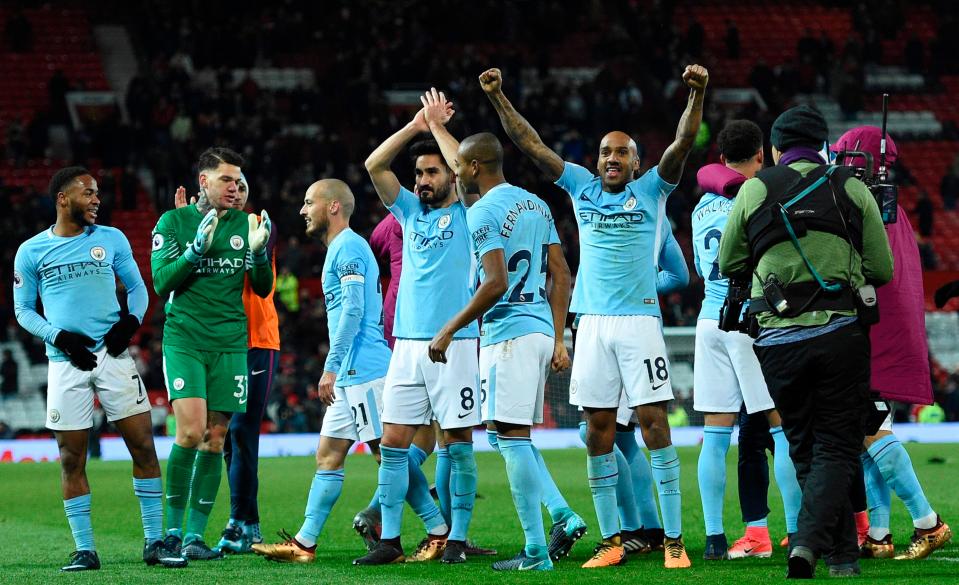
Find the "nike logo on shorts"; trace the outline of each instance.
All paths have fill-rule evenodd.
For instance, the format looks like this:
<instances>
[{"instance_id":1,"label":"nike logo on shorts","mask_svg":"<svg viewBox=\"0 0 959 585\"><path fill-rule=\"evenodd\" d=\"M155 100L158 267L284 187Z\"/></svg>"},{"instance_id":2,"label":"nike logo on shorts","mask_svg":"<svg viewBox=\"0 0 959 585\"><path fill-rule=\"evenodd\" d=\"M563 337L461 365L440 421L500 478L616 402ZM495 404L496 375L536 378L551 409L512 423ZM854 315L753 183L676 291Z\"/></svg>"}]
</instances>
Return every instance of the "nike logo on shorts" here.
<instances>
[{"instance_id":1,"label":"nike logo on shorts","mask_svg":"<svg viewBox=\"0 0 959 585\"><path fill-rule=\"evenodd\" d=\"M198 500L198 503L202 505L210 505L214 504L214 501L209 501L203 500L202 498Z\"/></svg>"},{"instance_id":2,"label":"nike logo on shorts","mask_svg":"<svg viewBox=\"0 0 959 585\"><path fill-rule=\"evenodd\" d=\"M474 413L468 412L458 415L459 420L460 419L462 419L473 414Z\"/></svg>"},{"instance_id":3,"label":"nike logo on shorts","mask_svg":"<svg viewBox=\"0 0 959 585\"><path fill-rule=\"evenodd\" d=\"M140 398L136 401L136 403L137 405L142 404L146 398L145 396Z\"/></svg>"},{"instance_id":4,"label":"nike logo on shorts","mask_svg":"<svg viewBox=\"0 0 959 585\"><path fill-rule=\"evenodd\" d=\"M255 376L263 373L267 370L263 369L263 370L256 371L258 370L253 370L251 371L251 375Z\"/></svg>"},{"instance_id":5,"label":"nike logo on shorts","mask_svg":"<svg viewBox=\"0 0 959 585\"><path fill-rule=\"evenodd\" d=\"M658 385L654 385L652 388L652 391L655 391L659 389L665 385L667 383L665 382L662 383Z\"/></svg>"}]
</instances>

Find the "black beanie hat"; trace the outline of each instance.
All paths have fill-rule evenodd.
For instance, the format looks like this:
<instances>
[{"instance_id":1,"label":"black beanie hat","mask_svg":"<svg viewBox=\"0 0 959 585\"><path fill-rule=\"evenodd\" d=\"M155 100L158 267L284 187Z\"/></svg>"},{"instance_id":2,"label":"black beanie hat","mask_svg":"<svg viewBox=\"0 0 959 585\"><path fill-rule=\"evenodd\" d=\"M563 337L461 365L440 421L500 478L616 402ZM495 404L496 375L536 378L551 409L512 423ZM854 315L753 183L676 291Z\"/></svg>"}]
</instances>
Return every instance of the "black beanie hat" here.
<instances>
[{"instance_id":1,"label":"black beanie hat","mask_svg":"<svg viewBox=\"0 0 959 585\"><path fill-rule=\"evenodd\" d=\"M806 105L800 105L785 111L776 119L772 127L770 138L771 144L781 152L796 146L803 146L821 149L828 138L828 128L825 118L817 109Z\"/></svg>"}]
</instances>

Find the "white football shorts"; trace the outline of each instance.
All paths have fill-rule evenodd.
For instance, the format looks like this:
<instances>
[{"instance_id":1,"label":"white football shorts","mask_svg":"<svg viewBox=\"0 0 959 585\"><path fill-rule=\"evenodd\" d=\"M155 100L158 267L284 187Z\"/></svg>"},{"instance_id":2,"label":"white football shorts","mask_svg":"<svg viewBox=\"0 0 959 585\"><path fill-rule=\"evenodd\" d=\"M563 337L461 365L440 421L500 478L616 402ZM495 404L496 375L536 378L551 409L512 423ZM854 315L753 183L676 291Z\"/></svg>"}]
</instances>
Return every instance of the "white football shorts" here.
<instances>
[{"instance_id":1,"label":"white football shorts","mask_svg":"<svg viewBox=\"0 0 959 585\"><path fill-rule=\"evenodd\" d=\"M626 405L630 410L641 405L673 400L666 348L659 318L645 315L611 316L597 315L582 315L578 329L571 376L570 403L577 406L597 408L619 408L622 396L626 396Z\"/></svg>"},{"instance_id":2,"label":"white football shorts","mask_svg":"<svg viewBox=\"0 0 959 585\"><path fill-rule=\"evenodd\" d=\"M540 333L534 333L482 347L479 360L483 422L496 421L529 426L543 422L543 406L546 380L553 354L554 338Z\"/></svg>"},{"instance_id":3,"label":"white football shorts","mask_svg":"<svg viewBox=\"0 0 959 585\"><path fill-rule=\"evenodd\" d=\"M47 414L47 428L56 431L66 431L87 429L93 427L94 398L95 394L110 423L151 410L151 405L147 393L129 353L125 351L117 357L109 356L105 346L94 353L97 359L97 366L91 371L81 371L68 361L50 361L48 371Z\"/></svg>"},{"instance_id":4,"label":"white football shorts","mask_svg":"<svg viewBox=\"0 0 959 585\"><path fill-rule=\"evenodd\" d=\"M429 341L423 340L396 339L386 379L383 402L383 421L387 423L410 425L429 425L434 417L442 429L449 430L472 427L480 424L480 390L478 367L478 339L454 339L446 352L447 364L435 363L429 359L428 352Z\"/></svg>"},{"instance_id":5,"label":"white football shorts","mask_svg":"<svg viewBox=\"0 0 959 585\"><path fill-rule=\"evenodd\" d=\"M744 403L749 414L775 409L775 405L769 394L758 359L753 350L753 340L748 335L738 332L726 332L719 329L717 320L699 319L696 328L694 366L694 409L699 412L710 413L738 413Z\"/></svg>"}]
</instances>

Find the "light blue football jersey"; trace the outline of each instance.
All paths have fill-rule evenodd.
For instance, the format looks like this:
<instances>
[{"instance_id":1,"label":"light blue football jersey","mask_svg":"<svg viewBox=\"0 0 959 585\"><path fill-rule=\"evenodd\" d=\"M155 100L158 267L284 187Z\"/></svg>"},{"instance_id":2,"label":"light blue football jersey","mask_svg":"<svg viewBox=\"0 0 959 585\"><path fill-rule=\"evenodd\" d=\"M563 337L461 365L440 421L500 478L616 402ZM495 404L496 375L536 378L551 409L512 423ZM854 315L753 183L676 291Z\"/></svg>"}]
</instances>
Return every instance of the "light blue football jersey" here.
<instances>
[{"instance_id":1,"label":"light blue football jersey","mask_svg":"<svg viewBox=\"0 0 959 585\"><path fill-rule=\"evenodd\" d=\"M641 177L628 183L622 193L603 192L600 179L583 167L566 161L564 172L555 183L570 194L579 230L580 244L580 264L572 297L571 311L576 313L602 315L644 315L661 316L656 289L659 255L664 235L662 224L666 221L665 208L666 199L675 187L659 176L657 167L653 167Z\"/></svg>"},{"instance_id":2,"label":"light blue football jersey","mask_svg":"<svg viewBox=\"0 0 959 585\"><path fill-rule=\"evenodd\" d=\"M698 319L719 319L719 312L728 291L728 279L720 274L718 265L719 243L729 215L735 200L711 193L705 193L693 211L691 220L694 256L694 265L697 272L704 280L705 296Z\"/></svg>"},{"instance_id":3,"label":"light blue football jersey","mask_svg":"<svg viewBox=\"0 0 959 585\"><path fill-rule=\"evenodd\" d=\"M46 342L46 352L51 361L65 361L69 358L51 343L62 329L84 335L96 340L95 352L103 346L102 338L120 318L120 307L117 297L116 278L120 279L127 291L128 311L141 321L148 306L148 294L127 239L121 231L111 227L94 225L85 228L82 234L71 237L55 236L52 227L22 243L15 256L14 297L16 318L25 329ZM36 311L38 295L43 305L43 316Z\"/></svg>"},{"instance_id":4,"label":"light blue football jersey","mask_svg":"<svg viewBox=\"0 0 959 585\"><path fill-rule=\"evenodd\" d=\"M551 309L546 296L546 284L549 244L559 244L559 239L549 207L537 196L523 189L504 182L487 192L467 212L467 219L472 239L481 281L485 279L481 258L490 251L503 249L508 273L508 290L484 315L479 345L484 346L534 333L542 333L553 338L554 332Z\"/></svg>"},{"instance_id":5,"label":"light blue football jersey","mask_svg":"<svg viewBox=\"0 0 959 585\"><path fill-rule=\"evenodd\" d=\"M396 338L430 340L458 312L468 303L474 292L477 275L472 253L466 217L466 208L459 200L448 207L435 209L423 205L413 193L401 187L396 200L388 210L396 217L403 229L402 275L399 287L393 333ZM478 325L474 322L453 334L455 339L477 338L479 333Z\"/></svg>"},{"instance_id":6,"label":"light blue football jersey","mask_svg":"<svg viewBox=\"0 0 959 585\"><path fill-rule=\"evenodd\" d=\"M329 337L332 344L341 325L345 296L352 292L357 300L362 299L363 310L358 329L343 357L337 376L336 386L343 387L365 383L386 376L391 354L383 333L383 309L378 264L367 242L349 228L336 236L330 244L323 266L322 278L327 314ZM362 289L361 297L356 291L350 291L351 286ZM331 347L331 353L343 349Z\"/></svg>"}]
</instances>

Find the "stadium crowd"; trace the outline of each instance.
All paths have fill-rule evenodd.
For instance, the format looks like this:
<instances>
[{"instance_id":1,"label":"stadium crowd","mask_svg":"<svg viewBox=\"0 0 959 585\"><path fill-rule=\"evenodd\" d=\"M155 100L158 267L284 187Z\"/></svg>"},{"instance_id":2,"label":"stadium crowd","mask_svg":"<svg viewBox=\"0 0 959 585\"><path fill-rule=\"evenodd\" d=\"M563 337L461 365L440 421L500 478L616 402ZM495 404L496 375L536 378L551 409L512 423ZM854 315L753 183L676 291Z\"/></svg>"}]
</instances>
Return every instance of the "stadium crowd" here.
<instances>
[{"instance_id":1,"label":"stadium crowd","mask_svg":"<svg viewBox=\"0 0 959 585\"><path fill-rule=\"evenodd\" d=\"M99 161L99 168L119 170L99 175L105 210L136 206L139 193L149 193L158 213L171 208L176 187L196 183L192 160L208 144L237 147L248 160L252 207L269 209L279 230L277 302L283 346L280 369L268 414L278 432L319 431L319 407L314 397L328 345L323 301L296 280L319 277L324 252L315 243L302 241L298 211L305 188L318 176L342 177L358 197L353 227L365 237L385 214L361 165L375 143L405 123L410 109L395 108L387 101L387 89L421 89L426 80L446 90L462 113L451 124L458 137L499 126L495 114L473 80L487 63L497 62L515 83L512 94L547 143L565 159L594 168L597 137L618 123L639 140L645 171L669 141L687 93L674 74L693 59L709 61L702 26L692 15L685 28L675 26L675 3L592 2L587 11L567 12L561 2L499 2L498 9L440 2L431 6L431 20L418 19L408 3L382 3L374 10L361 10L345 1L334 11L327 5L290 4L222 10L222 1L177 5L157 1L138 4L135 15L120 2L113 7L131 31L141 64L123 99L129 120L110 119L94 130L70 130L69 159ZM866 65L883 61L880 39L901 34L900 2L848 2L856 34L836 48L825 34L809 28L798 43L796 60L779 64L756 62L740 51L737 24L730 20L725 40L726 58L738 56L769 108L728 111L708 106L689 170L715 159L714 138L731 116L755 119L766 135L776 114L790 105L797 92L831 92L848 115L863 109L862 82ZM0 204L12 211L0 219L1 268L9 273L17 243L53 222L53 206L48 197L0 184ZM70 84L59 71L49 80L50 111L7 125L4 156L14 161L50 155L49 127L66 122L64 96ZM523 156L507 156L507 178L539 194L551 205L573 274L578 266L578 236L569 199ZM937 38L927 48L915 37L906 46L908 68L934 80L938 74L956 70L954 19L947 10ZM284 91L261 87L249 76L234 79L232 69L259 66L309 67L320 82ZM700 195L693 172L687 172L668 202L667 215L690 260L690 213ZM139 359L149 388L163 388L159 343L162 311L153 311L154 326L140 334ZM663 307L665 325L695 325L703 284L696 277L684 291L670 295ZM43 344L15 326L9 297L0 299L0 340L19 337L33 362L43 363ZM940 371L934 384L948 420L959 420L959 374ZM948 210L957 198L959 161L942 180L942 196ZM923 239L931 232L933 207L921 200L915 212ZM587 62L600 68L595 79L576 76L574 67ZM935 268L935 254L927 240L921 246L925 267ZM901 184L909 184L909 170L901 164L897 171ZM18 37L10 41L22 49L32 41ZM520 38L535 51L512 48ZM224 34L236 39L227 46L217 41ZM488 42L489 30L497 30L498 42ZM563 50L563 39L576 49Z\"/></svg>"}]
</instances>

